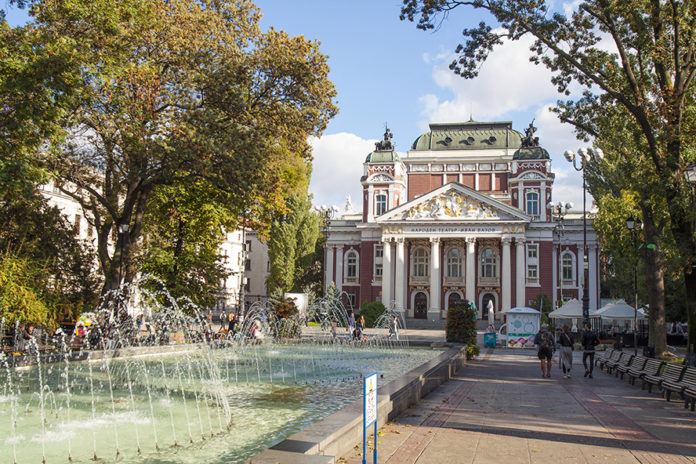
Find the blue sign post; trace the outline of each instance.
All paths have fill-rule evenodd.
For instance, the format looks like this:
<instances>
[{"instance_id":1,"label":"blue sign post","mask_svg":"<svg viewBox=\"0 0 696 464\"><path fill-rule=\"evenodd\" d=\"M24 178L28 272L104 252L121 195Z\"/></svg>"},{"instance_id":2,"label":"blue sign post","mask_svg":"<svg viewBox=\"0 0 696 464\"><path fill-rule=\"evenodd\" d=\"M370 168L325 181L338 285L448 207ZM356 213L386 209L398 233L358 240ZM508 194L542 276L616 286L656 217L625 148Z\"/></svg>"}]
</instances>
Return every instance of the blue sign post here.
<instances>
[{"instance_id":1,"label":"blue sign post","mask_svg":"<svg viewBox=\"0 0 696 464\"><path fill-rule=\"evenodd\" d=\"M363 420L363 457L362 464L367 464L366 456L367 428L374 423L374 447L373 464L377 464L377 378L377 372L376 372L364 378L364 397Z\"/></svg>"}]
</instances>

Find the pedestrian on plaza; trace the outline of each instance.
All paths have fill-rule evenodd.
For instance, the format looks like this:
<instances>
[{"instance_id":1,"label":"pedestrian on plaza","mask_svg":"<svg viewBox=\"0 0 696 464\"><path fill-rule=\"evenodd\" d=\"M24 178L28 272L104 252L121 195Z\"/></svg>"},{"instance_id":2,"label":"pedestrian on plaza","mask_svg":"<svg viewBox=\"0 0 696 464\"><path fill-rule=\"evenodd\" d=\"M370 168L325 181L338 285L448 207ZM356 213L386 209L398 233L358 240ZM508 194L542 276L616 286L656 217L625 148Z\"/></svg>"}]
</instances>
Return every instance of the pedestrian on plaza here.
<instances>
[{"instance_id":1,"label":"pedestrian on plaza","mask_svg":"<svg viewBox=\"0 0 696 464\"><path fill-rule=\"evenodd\" d=\"M337 325L338 323L336 319L333 319L331 322L330 332L332 336L332 339L335 341L337 337Z\"/></svg>"},{"instance_id":2,"label":"pedestrian on plaza","mask_svg":"<svg viewBox=\"0 0 696 464\"><path fill-rule=\"evenodd\" d=\"M230 316L228 328L228 334L232 335L236 333L236 332L238 321L237 315L233 314L230 314Z\"/></svg>"},{"instance_id":3,"label":"pedestrian on plaza","mask_svg":"<svg viewBox=\"0 0 696 464\"><path fill-rule=\"evenodd\" d=\"M582 360L585 371L585 377L592 378L595 354L595 347L600 343L596 333L590 329L590 324L585 324L583 333L582 334L581 343L583 347L583 355ZM589 360L589 368L587 362L588 358Z\"/></svg>"},{"instance_id":4,"label":"pedestrian on plaza","mask_svg":"<svg viewBox=\"0 0 696 464\"><path fill-rule=\"evenodd\" d=\"M224 328L228 321L226 313L224 309L223 309L220 314L220 323L221 329L225 329Z\"/></svg>"},{"instance_id":5,"label":"pedestrian on plaza","mask_svg":"<svg viewBox=\"0 0 696 464\"><path fill-rule=\"evenodd\" d=\"M399 341L398 322L398 318L395 314L390 322L389 329L389 338L390 338L395 335L396 341Z\"/></svg>"},{"instance_id":6,"label":"pedestrian on plaza","mask_svg":"<svg viewBox=\"0 0 696 464\"><path fill-rule=\"evenodd\" d=\"M559 337L558 343L560 346L559 364L562 369L564 377L569 379L571 376L573 349L573 341L570 335L568 325L563 325L561 333Z\"/></svg>"},{"instance_id":7,"label":"pedestrian on plaza","mask_svg":"<svg viewBox=\"0 0 696 464\"><path fill-rule=\"evenodd\" d=\"M361 341L363 339L364 331L366 327L366 323L365 319L363 315L360 315L360 316L356 324L357 327L359 331Z\"/></svg>"},{"instance_id":8,"label":"pedestrian on plaza","mask_svg":"<svg viewBox=\"0 0 696 464\"><path fill-rule=\"evenodd\" d=\"M355 329L356 322L353 311L349 311L348 316L348 333L352 335Z\"/></svg>"},{"instance_id":9,"label":"pedestrian on plaza","mask_svg":"<svg viewBox=\"0 0 696 464\"><path fill-rule=\"evenodd\" d=\"M538 357L541 363L542 377L551 377L551 371L552 359L555 348L555 343L553 334L548 329L548 324L543 323L540 330L535 336L535 345L537 345L538 353Z\"/></svg>"}]
</instances>

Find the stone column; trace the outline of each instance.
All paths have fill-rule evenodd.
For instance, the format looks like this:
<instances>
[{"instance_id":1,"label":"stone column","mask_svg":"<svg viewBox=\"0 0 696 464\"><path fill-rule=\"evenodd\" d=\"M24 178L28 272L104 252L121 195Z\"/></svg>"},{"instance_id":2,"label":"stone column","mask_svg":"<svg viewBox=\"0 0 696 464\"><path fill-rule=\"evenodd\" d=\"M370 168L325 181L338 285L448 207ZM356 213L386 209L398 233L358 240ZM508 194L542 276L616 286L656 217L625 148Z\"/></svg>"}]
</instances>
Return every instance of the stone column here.
<instances>
[{"instance_id":1,"label":"stone column","mask_svg":"<svg viewBox=\"0 0 696 464\"><path fill-rule=\"evenodd\" d=\"M589 267L588 272L589 286L588 284L589 300L589 306L590 310L594 310L598 309L598 303L597 298L598 294L597 289L597 284L598 280L597 275L597 246L593 244L588 246L588 263Z\"/></svg>"},{"instance_id":2,"label":"stone column","mask_svg":"<svg viewBox=\"0 0 696 464\"><path fill-rule=\"evenodd\" d=\"M330 285L334 280L334 245L327 245L326 248L325 273L325 286L324 293L326 294Z\"/></svg>"},{"instance_id":3,"label":"stone column","mask_svg":"<svg viewBox=\"0 0 696 464\"><path fill-rule=\"evenodd\" d=\"M503 311L511 308L511 264L510 255L511 237L502 237L502 254L501 277L501 293L502 299L499 311Z\"/></svg>"},{"instance_id":4,"label":"stone column","mask_svg":"<svg viewBox=\"0 0 696 464\"><path fill-rule=\"evenodd\" d=\"M335 280L336 286L340 294L342 290L343 274L343 245L337 245L336 248L336 261Z\"/></svg>"},{"instance_id":5,"label":"stone column","mask_svg":"<svg viewBox=\"0 0 696 464\"><path fill-rule=\"evenodd\" d=\"M476 303L476 286L475 247L476 239L472 237L468 237L466 240L466 292L465 298L471 302Z\"/></svg>"},{"instance_id":6,"label":"stone column","mask_svg":"<svg viewBox=\"0 0 696 464\"><path fill-rule=\"evenodd\" d=\"M396 303L396 308L401 311L405 311L406 306L404 301L406 284L405 265L405 244L403 238L396 238L396 245L395 267L394 290L394 299Z\"/></svg>"},{"instance_id":7,"label":"stone column","mask_svg":"<svg viewBox=\"0 0 696 464\"><path fill-rule=\"evenodd\" d=\"M440 239L436 237L431 239L430 273L430 312L435 313L429 318L439 317L439 313L441 308L440 298L441 290L441 280L440 257Z\"/></svg>"},{"instance_id":8,"label":"stone column","mask_svg":"<svg viewBox=\"0 0 696 464\"><path fill-rule=\"evenodd\" d=\"M382 302L388 309L390 306L393 298L392 287L392 248L390 240L383 240L383 247L382 270Z\"/></svg>"},{"instance_id":9,"label":"stone column","mask_svg":"<svg viewBox=\"0 0 696 464\"><path fill-rule=\"evenodd\" d=\"M525 238L515 238L516 246L516 306L521 307L526 306L525 300L526 292L526 268L525 263L526 259L525 248Z\"/></svg>"},{"instance_id":10,"label":"stone column","mask_svg":"<svg viewBox=\"0 0 696 464\"><path fill-rule=\"evenodd\" d=\"M373 184L368 186L367 209L367 221L369 222L373 222L374 220L374 188Z\"/></svg>"}]
</instances>

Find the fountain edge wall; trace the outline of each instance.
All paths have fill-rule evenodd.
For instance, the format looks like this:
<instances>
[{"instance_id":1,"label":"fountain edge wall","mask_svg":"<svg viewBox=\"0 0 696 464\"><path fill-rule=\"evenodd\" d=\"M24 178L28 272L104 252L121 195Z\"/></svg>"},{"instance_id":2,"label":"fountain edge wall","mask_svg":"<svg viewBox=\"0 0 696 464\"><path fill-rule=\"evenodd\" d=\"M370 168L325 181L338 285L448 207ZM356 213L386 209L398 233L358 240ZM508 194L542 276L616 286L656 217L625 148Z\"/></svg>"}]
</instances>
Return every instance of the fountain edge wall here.
<instances>
[{"instance_id":1,"label":"fountain edge wall","mask_svg":"<svg viewBox=\"0 0 696 464\"><path fill-rule=\"evenodd\" d=\"M293 464L297 463L312 464L333 464L336 456L342 456L348 454L354 446L362 441L362 416L363 408L361 392L358 388L355 393L360 398L322 420L306 428L249 460L248 464L269 464L274 463ZM461 347L453 347L385 385L379 387L378 406L378 427L394 419L440 385L450 379L458 369L466 364L466 358Z\"/></svg>"}]
</instances>

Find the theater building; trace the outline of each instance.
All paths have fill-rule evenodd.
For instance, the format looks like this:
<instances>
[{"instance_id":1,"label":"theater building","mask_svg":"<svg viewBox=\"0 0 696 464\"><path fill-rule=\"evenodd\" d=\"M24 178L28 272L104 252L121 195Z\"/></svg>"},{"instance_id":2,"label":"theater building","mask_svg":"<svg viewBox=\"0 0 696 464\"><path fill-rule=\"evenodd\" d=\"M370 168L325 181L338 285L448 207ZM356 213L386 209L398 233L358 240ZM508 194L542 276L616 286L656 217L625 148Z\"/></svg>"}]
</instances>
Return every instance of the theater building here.
<instances>
[{"instance_id":1,"label":"theater building","mask_svg":"<svg viewBox=\"0 0 696 464\"><path fill-rule=\"evenodd\" d=\"M541 294L557 305L559 299L581 298L585 279L591 309L597 309L599 298L599 248L588 217L587 254L583 249L582 213L570 213L560 222L547 206L553 200L554 179L549 153L540 146L531 123L524 135L514 130L510 122L468 122L454 124L430 124L430 131L417 137L406 155L397 154L391 142L392 135L388 129L364 162L362 212L345 211L329 223L325 251L325 287L332 282L343 292L346 305L357 309L362 303L378 301L404 312L406 317L435 320L445 317L447 308L459 299L476 302L480 318L486 319L488 303L492 302L496 319L501 319L501 312L514 306L527 306Z\"/></svg>"}]
</instances>

